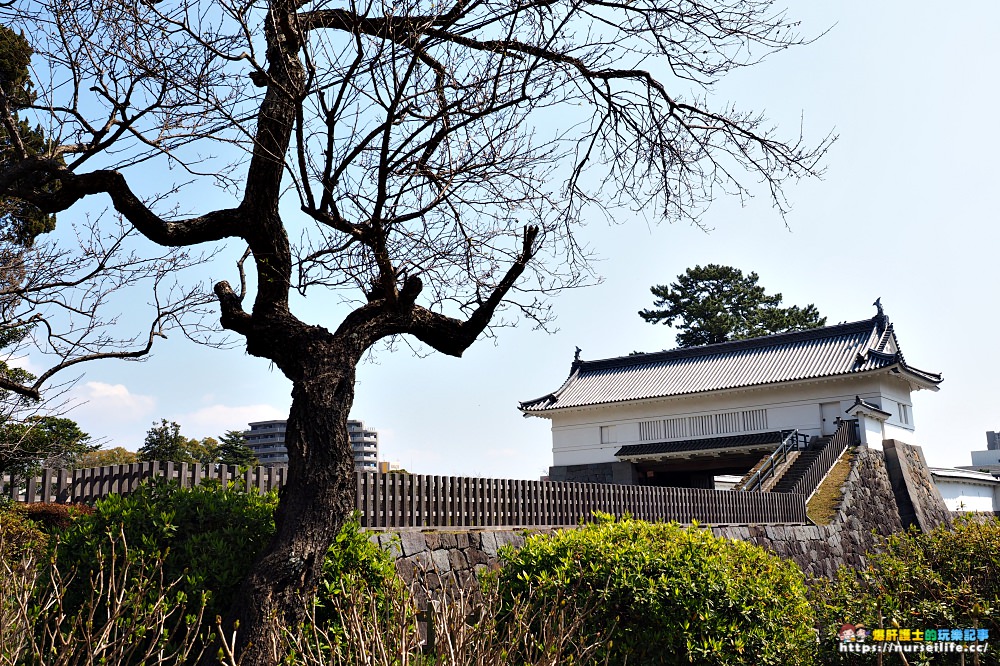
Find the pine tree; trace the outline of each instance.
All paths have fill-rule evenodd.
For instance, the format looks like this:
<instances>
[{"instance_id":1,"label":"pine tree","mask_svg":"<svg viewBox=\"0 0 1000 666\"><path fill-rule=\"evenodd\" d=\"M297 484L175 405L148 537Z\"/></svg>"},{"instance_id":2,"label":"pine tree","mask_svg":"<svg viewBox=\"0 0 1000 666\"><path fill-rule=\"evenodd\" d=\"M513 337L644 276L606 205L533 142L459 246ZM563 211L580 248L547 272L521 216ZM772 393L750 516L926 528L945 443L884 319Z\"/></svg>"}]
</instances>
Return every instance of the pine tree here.
<instances>
[{"instance_id":1,"label":"pine tree","mask_svg":"<svg viewBox=\"0 0 1000 666\"><path fill-rule=\"evenodd\" d=\"M52 465L60 467L70 466L76 456L95 450L99 446L90 444L91 436L81 430L76 422L68 418L34 415L23 421L9 421L0 425L0 475L9 474L17 478L24 478L35 473L46 461L51 461Z\"/></svg>"},{"instance_id":2,"label":"pine tree","mask_svg":"<svg viewBox=\"0 0 1000 666\"><path fill-rule=\"evenodd\" d=\"M242 431L234 430L229 430L218 439L220 443L217 450L217 456L218 462L231 465L248 466L256 466L258 462L252 450L245 443L244 435Z\"/></svg>"},{"instance_id":3,"label":"pine tree","mask_svg":"<svg viewBox=\"0 0 1000 666\"><path fill-rule=\"evenodd\" d=\"M681 348L763 336L782 332L808 329L825 325L827 317L821 317L813 303L801 308L797 306L780 307L783 297L780 292L769 296L758 283L759 276L754 272L744 275L741 270L725 265L710 264L689 268L670 285L655 285L649 290L656 298L653 310L643 310L638 313L648 323L661 323L672 326L677 321L679 331L675 341Z\"/></svg>"},{"instance_id":4,"label":"pine tree","mask_svg":"<svg viewBox=\"0 0 1000 666\"><path fill-rule=\"evenodd\" d=\"M0 123L0 168L5 168L21 154L32 156L44 153L49 140L45 135L40 125L33 128L18 116L18 112L30 106L37 98L30 76L30 63L33 50L25 37L5 26L0 26L0 98L7 109L0 109L17 126L17 136L13 137L4 125ZM34 205L20 198L6 196L0 198L0 233L4 239L30 248L36 236L52 230L55 226L55 216L41 211Z\"/></svg>"},{"instance_id":5,"label":"pine tree","mask_svg":"<svg viewBox=\"0 0 1000 666\"><path fill-rule=\"evenodd\" d=\"M162 418L158 426L155 421L146 435L144 444L138 451L140 460L146 461L177 462L196 462L188 449L187 440L180 432L180 425L175 422L169 422Z\"/></svg>"}]
</instances>

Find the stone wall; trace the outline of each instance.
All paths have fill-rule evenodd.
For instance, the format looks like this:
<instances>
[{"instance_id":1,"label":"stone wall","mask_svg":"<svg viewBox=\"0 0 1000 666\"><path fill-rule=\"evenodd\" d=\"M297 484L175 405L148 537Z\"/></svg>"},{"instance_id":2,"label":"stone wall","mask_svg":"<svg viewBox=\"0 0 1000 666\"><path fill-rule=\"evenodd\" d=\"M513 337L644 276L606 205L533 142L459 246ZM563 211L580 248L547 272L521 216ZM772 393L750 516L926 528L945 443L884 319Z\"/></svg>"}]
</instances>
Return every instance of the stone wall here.
<instances>
[{"instance_id":1,"label":"stone wall","mask_svg":"<svg viewBox=\"0 0 1000 666\"><path fill-rule=\"evenodd\" d=\"M931 479L919 447L894 442L891 455L863 447L856 451L850 473L843 487L844 495L839 511L829 525L761 525L727 526L711 528L716 535L755 543L780 556L795 561L807 575L831 577L841 565L860 569L866 564L864 555L875 547L880 537L902 530L908 525L907 514L921 529L928 530L949 519L949 514ZM523 546L526 534L547 530L484 529L451 532L410 530L373 535L372 539L393 554L401 579L410 586L420 603L443 594L477 594L477 574L486 568L499 566L497 551L503 545Z\"/></svg>"},{"instance_id":2,"label":"stone wall","mask_svg":"<svg viewBox=\"0 0 1000 666\"><path fill-rule=\"evenodd\" d=\"M896 501L899 507L904 527L916 526L926 532L941 524L949 525L951 521L950 512L933 481L921 448L903 443L897 440L885 440L883 445L888 474Z\"/></svg>"},{"instance_id":3,"label":"stone wall","mask_svg":"<svg viewBox=\"0 0 1000 666\"><path fill-rule=\"evenodd\" d=\"M474 597L478 595L478 576L482 571L499 566L498 549L507 543L520 548L529 530L497 530L429 531L410 530L373 534L371 538L395 558L397 571L402 581L410 587L418 604L423 606L429 598L453 597L461 593ZM551 530L535 530L534 532L551 533Z\"/></svg>"}]
</instances>

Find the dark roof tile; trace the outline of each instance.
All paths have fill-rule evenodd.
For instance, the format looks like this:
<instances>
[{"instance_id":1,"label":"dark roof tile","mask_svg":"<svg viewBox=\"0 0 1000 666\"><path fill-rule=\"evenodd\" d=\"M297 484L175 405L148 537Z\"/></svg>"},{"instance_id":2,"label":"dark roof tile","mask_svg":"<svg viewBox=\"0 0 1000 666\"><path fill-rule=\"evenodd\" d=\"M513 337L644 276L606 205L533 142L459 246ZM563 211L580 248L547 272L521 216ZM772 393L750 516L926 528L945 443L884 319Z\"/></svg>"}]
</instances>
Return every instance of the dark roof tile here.
<instances>
[{"instance_id":1,"label":"dark roof tile","mask_svg":"<svg viewBox=\"0 0 1000 666\"><path fill-rule=\"evenodd\" d=\"M775 446L781 443L783 433L776 431L772 432L676 441L637 444L623 446L615 453L615 457L625 457L671 453L694 452L707 450L736 448L774 444Z\"/></svg>"},{"instance_id":2,"label":"dark roof tile","mask_svg":"<svg viewBox=\"0 0 1000 666\"><path fill-rule=\"evenodd\" d=\"M897 368L917 380L933 386L941 382L941 376L908 366L902 356L892 326L877 316L872 319L745 340L592 361L573 361L569 378L553 393L519 404L522 411L536 413L557 409L674 396L800 380L856 374L882 369ZM884 352L891 337L895 352Z\"/></svg>"}]
</instances>

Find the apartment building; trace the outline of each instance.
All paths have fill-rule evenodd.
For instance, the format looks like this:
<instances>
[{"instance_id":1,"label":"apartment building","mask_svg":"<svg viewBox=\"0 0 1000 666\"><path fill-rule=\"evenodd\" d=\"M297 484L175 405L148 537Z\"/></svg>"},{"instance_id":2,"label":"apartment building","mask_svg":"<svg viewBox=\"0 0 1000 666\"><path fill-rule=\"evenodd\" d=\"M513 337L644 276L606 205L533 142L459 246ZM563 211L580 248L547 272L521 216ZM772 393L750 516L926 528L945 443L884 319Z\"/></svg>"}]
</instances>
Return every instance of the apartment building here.
<instances>
[{"instance_id":1,"label":"apartment building","mask_svg":"<svg viewBox=\"0 0 1000 666\"><path fill-rule=\"evenodd\" d=\"M364 422L357 420L348 420L347 425L348 433L352 447L354 458L355 471L374 472L378 471L378 435L377 431L365 427Z\"/></svg>"},{"instance_id":2,"label":"apartment building","mask_svg":"<svg viewBox=\"0 0 1000 666\"><path fill-rule=\"evenodd\" d=\"M287 420L273 420L249 423L249 429L244 433L246 444L254 453L261 465L270 466L287 464L288 458L285 439ZM347 425L354 458L354 466L357 471L374 472L378 470L378 431L365 427L364 422L359 420L349 420Z\"/></svg>"}]
</instances>

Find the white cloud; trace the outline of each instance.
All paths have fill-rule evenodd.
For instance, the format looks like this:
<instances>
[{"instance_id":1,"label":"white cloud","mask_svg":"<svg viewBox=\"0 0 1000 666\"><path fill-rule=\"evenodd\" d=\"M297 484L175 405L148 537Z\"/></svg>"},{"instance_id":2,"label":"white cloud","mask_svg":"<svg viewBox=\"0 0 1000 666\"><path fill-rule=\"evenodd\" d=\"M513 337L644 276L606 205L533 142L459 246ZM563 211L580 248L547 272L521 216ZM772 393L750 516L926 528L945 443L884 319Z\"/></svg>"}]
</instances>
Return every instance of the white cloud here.
<instances>
[{"instance_id":1,"label":"white cloud","mask_svg":"<svg viewBox=\"0 0 1000 666\"><path fill-rule=\"evenodd\" d=\"M88 403L81 408L89 412L100 413L110 419L119 420L130 420L144 417L151 413L156 404L156 399L152 396L131 393L124 384L110 384L94 381L85 383L81 397Z\"/></svg>"},{"instance_id":2,"label":"white cloud","mask_svg":"<svg viewBox=\"0 0 1000 666\"><path fill-rule=\"evenodd\" d=\"M231 406L215 404L181 416L176 419L181 425L183 433L189 437L203 437L210 436L217 437L229 430L245 430L249 422L288 418L287 412L268 404L263 404L240 406Z\"/></svg>"},{"instance_id":3,"label":"white cloud","mask_svg":"<svg viewBox=\"0 0 1000 666\"><path fill-rule=\"evenodd\" d=\"M44 372L44 368L34 363L28 355L23 356L11 357L4 360L9 366L19 368L38 376Z\"/></svg>"}]
</instances>

